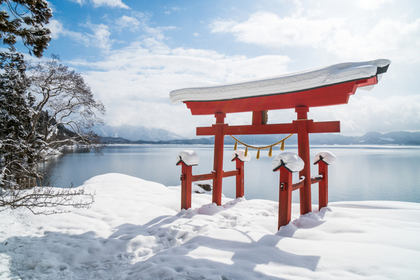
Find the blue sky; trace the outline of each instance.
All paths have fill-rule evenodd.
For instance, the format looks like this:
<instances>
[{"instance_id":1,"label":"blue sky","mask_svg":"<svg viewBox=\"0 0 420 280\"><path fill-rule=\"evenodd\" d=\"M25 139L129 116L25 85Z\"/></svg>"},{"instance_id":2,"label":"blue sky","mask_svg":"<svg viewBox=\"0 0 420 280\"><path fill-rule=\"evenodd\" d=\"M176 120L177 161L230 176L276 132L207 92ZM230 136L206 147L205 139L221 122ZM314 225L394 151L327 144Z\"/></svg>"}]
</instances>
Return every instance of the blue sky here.
<instances>
[{"instance_id":1,"label":"blue sky","mask_svg":"<svg viewBox=\"0 0 420 280\"><path fill-rule=\"evenodd\" d=\"M171 104L168 97L171 90L187 87L211 85L267 77L349 61L360 61L386 58L392 61L390 68L378 85L370 92L358 90L347 105L310 109L309 118L316 120L340 120L342 133L346 135L359 135L369 131L387 132L401 130L420 131L420 97L419 93L420 53L420 2L416 0L323 0L319 1L303 0L288 1L284 0L239 1L235 0L189 1L99 0L50 0L54 16L49 24L53 37L45 56L59 54L63 62L82 74L91 87L95 96L107 106L106 122L111 125L127 124L163 128L185 136L194 136L196 126L208 126L214 123L214 116L192 116L184 104ZM293 110L269 112L269 123L282 123L289 122L296 118ZM250 124L250 114L232 114L226 119L229 124Z\"/></svg>"}]
</instances>

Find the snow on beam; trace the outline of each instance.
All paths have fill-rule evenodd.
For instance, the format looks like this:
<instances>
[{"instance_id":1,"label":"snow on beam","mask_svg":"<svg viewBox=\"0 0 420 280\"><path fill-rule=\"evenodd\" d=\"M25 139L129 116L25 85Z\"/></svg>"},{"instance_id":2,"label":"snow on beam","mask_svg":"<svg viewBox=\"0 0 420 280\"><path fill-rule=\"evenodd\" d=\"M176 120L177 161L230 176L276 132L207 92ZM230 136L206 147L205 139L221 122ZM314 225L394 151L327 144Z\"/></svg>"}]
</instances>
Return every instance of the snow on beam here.
<instances>
[{"instance_id":1,"label":"snow on beam","mask_svg":"<svg viewBox=\"0 0 420 280\"><path fill-rule=\"evenodd\" d=\"M318 164L321 161L327 164L328 165L333 164L336 160L337 159L335 155L332 153L328 151L324 151L317 153L314 158L314 164Z\"/></svg>"},{"instance_id":2,"label":"snow on beam","mask_svg":"<svg viewBox=\"0 0 420 280\"><path fill-rule=\"evenodd\" d=\"M245 156L245 151L243 150L236 150L232 155L231 161L234 161L237 157L240 161L245 162L247 162L251 160L251 155L248 151L247 156Z\"/></svg>"},{"instance_id":3,"label":"snow on beam","mask_svg":"<svg viewBox=\"0 0 420 280\"><path fill-rule=\"evenodd\" d=\"M297 154L290 152L284 152L280 154L273 160L272 167L273 171L277 171L279 168L284 167L290 171L291 172L297 172L301 171L304 167L304 162Z\"/></svg>"},{"instance_id":4,"label":"snow on beam","mask_svg":"<svg viewBox=\"0 0 420 280\"><path fill-rule=\"evenodd\" d=\"M226 100L271 95L283 94L328 86L353 81L375 77L386 72L391 61L385 59L381 59L371 61L361 62L345 63L337 64L321 68L288 74L264 79L249 81L239 83L205 87L188 88L175 90L169 93L172 103L191 101L209 101Z\"/></svg>"},{"instance_id":5,"label":"snow on beam","mask_svg":"<svg viewBox=\"0 0 420 280\"><path fill-rule=\"evenodd\" d=\"M181 162L188 166L194 166L198 165L199 161L199 158L195 151L189 150L183 150L177 155L176 160L176 165L180 164Z\"/></svg>"}]
</instances>

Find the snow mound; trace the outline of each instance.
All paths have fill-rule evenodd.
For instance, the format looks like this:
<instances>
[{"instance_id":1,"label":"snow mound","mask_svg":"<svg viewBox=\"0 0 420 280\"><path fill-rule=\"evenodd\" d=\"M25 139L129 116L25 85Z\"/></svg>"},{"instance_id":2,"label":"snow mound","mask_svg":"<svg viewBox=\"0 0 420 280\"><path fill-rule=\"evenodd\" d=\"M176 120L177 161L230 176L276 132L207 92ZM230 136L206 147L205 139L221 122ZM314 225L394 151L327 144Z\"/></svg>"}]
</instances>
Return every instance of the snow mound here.
<instances>
[{"instance_id":1,"label":"snow mound","mask_svg":"<svg viewBox=\"0 0 420 280\"><path fill-rule=\"evenodd\" d=\"M194 166L198 165L199 161L199 158L195 151L189 150L183 150L177 155L176 160L176 165L177 165L181 162L188 166Z\"/></svg>"},{"instance_id":2,"label":"snow mound","mask_svg":"<svg viewBox=\"0 0 420 280\"><path fill-rule=\"evenodd\" d=\"M234 161L237 157L240 161L245 162L247 162L251 160L251 155L248 151L247 156L245 156L245 150L236 150L232 155L231 161Z\"/></svg>"},{"instance_id":3,"label":"snow mound","mask_svg":"<svg viewBox=\"0 0 420 280\"><path fill-rule=\"evenodd\" d=\"M273 159L272 168L273 171L277 171L279 168L284 167L290 171L291 172L297 172L301 171L304 167L304 162L297 154L290 152L283 152L277 156Z\"/></svg>"},{"instance_id":4,"label":"snow mound","mask_svg":"<svg viewBox=\"0 0 420 280\"><path fill-rule=\"evenodd\" d=\"M224 197L221 207L211 202L211 196L207 194L193 194L193 209L180 210L180 187L166 187L160 184L120 174L106 174L89 179L84 186L89 191L97 190L96 201L91 209L76 209L70 213L50 216L35 216L23 209L0 211L0 279L214 279L420 279L420 269L418 263L420 256L420 204L384 201L331 203L320 211L299 216L299 205L292 204L292 222L277 231L278 202L264 200L228 199Z\"/></svg>"},{"instance_id":5,"label":"snow mound","mask_svg":"<svg viewBox=\"0 0 420 280\"><path fill-rule=\"evenodd\" d=\"M323 151L318 153L317 153L314 158L314 164L316 164L320 161L322 161L328 165L334 164L337 159L335 155L331 152L327 151Z\"/></svg>"}]
</instances>

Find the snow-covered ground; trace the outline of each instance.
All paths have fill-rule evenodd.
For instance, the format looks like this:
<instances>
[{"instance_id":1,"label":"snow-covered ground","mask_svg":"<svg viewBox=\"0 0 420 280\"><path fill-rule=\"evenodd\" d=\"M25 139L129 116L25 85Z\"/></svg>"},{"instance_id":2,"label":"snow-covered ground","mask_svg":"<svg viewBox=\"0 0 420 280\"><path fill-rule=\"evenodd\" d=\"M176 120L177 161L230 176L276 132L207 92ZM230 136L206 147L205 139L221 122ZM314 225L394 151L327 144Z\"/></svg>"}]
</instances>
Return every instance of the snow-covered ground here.
<instances>
[{"instance_id":1,"label":"snow-covered ground","mask_svg":"<svg viewBox=\"0 0 420 280\"><path fill-rule=\"evenodd\" d=\"M211 196L207 194L193 194L193 209L180 211L180 189L120 174L106 174L89 179L84 186L88 191L96 190L96 201L91 209L74 209L71 213L49 216L35 216L23 209L0 211L0 279L420 279L420 204L399 202L342 202L330 203L329 207L299 217L299 205L293 205L292 222L277 232L277 202L263 200L223 199L224 206L211 205Z\"/></svg>"}]
</instances>

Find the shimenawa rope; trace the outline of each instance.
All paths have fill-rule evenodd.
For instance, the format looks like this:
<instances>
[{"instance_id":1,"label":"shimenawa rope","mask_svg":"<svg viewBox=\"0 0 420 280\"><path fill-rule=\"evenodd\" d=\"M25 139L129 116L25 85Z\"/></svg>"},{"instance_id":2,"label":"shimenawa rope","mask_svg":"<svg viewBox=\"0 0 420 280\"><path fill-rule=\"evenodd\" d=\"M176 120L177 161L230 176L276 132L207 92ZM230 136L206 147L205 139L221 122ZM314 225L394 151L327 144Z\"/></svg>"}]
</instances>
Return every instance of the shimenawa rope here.
<instances>
[{"instance_id":1,"label":"shimenawa rope","mask_svg":"<svg viewBox=\"0 0 420 280\"><path fill-rule=\"evenodd\" d=\"M272 151L273 147L279 144L281 144L280 148L283 152L285 144L285 141L293 135L293 133L291 134L283 139L273 144L266 146L262 146L260 147L249 145L241 141L234 137L235 136L230 135L235 141L234 150L237 150L237 144L239 143L246 147L245 152L245 156L247 156L248 150L248 148L259 150L257 152L256 158L259 159L260 154L260 150L265 149L269 149L268 157L272 157Z\"/></svg>"}]
</instances>

